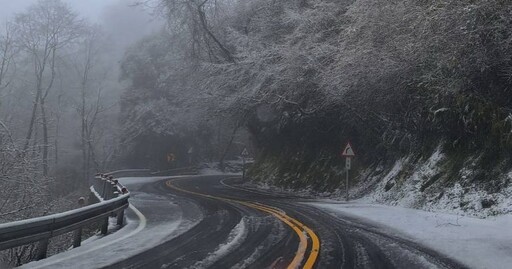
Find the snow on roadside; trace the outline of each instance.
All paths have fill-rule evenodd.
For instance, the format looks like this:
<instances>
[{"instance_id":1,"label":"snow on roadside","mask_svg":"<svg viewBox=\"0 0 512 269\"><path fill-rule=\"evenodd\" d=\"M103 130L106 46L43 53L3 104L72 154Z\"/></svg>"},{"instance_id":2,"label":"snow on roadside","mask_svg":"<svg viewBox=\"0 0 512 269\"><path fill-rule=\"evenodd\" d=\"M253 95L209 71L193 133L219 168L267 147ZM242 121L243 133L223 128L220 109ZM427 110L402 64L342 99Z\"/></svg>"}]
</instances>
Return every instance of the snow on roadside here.
<instances>
[{"instance_id":1,"label":"snow on roadside","mask_svg":"<svg viewBox=\"0 0 512 269\"><path fill-rule=\"evenodd\" d=\"M355 217L377 225L387 232L399 236L405 237L455 259L472 268L493 269L508 269L512 263L512 215L506 215L481 219L450 214L429 212L419 210L397 207L357 203L328 203L310 202L309 204L330 212L340 218L344 216Z\"/></svg>"},{"instance_id":2,"label":"snow on roadside","mask_svg":"<svg viewBox=\"0 0 512 269\"><path fill-rule=\"evenodd\" d=\"M100 202L104 202L104 200L102 196L97 192L93 186L90 186L90 190L95 196L99 201Z\"/></svg>"},{"instance_id":3,"label":"snow on roadside","mask_svg":"<svg viewBox=\"0 0 512 269\"><path fill-rule=\"evenodd\" d=\"M398 160L390 171L379 183L375 191L365 198L370 201L381 202L385 202L395 206L399 206L415 208L419 207L423 204L425 199L424 194L421 190L422 185L425 183L425 179L433 178L439 171L439 164L445 157L441 150L441 146L438 146L435 152L422 164L415 168L411 176L404 179L399 177L400 172L404 170L410 159L409 157Z\"/></svg>"},{"instance_id":4,"label":"snow on roadside","mask_svg":"<svg viewBox=\"0 0 512 269\"><path fill-rule=\"evenodd\" d=\"M499 171L500 176L487 182L475 180L475 175L479 173L477 164L478 156L466 159L463 166L458 173L454 175L445 169L454 169L445 165L449 160L442 151L442 144L440 144L430 157L416 161L411 156L398 159L389 171L379 166L370 177L361 176L362 180L352 189L351 193L356 193L360 200L369 203L375 203L419 209L436 212L473 216L484 218L489 216L504 215L512 213L512 183L512 171L506 172ZM342 199L345 195L336 192L332 197L338 197Z\"/></svg>"}]
</instances>

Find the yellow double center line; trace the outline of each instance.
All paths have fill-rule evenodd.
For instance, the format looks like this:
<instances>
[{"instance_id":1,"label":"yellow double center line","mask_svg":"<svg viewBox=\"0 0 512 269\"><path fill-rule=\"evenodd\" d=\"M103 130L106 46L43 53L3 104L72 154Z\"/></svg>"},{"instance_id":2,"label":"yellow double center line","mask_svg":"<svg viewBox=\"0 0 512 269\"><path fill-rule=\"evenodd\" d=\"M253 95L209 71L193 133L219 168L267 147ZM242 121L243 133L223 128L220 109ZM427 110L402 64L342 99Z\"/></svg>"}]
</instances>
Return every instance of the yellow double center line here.
<instances>
[{"instance_id":1,"label":"yellow double center line","mask_svg":"<svg viewBox=\"0 0 512 269\"><path fill-rule=\"evenodd\" d=\"M275 208L258 203L254 203L209 195L187 190L178 187L172 184L172 180L167 180L166 184L168 187L182 192L218 200L237 203L249 207L265 212L274 216L290 227L295 231L299 238L299 246L294 258L287 268L290 269L294 269L298 268L304 259L306 251L308 246L308 242L306 234L311 238L312 246L310 253L302 268L307 269L313 268L316 260L317 260L320 248L320 241L317 235L308 227L299 221L287 215L283 212Z\"/></svg>"}]
</instances>

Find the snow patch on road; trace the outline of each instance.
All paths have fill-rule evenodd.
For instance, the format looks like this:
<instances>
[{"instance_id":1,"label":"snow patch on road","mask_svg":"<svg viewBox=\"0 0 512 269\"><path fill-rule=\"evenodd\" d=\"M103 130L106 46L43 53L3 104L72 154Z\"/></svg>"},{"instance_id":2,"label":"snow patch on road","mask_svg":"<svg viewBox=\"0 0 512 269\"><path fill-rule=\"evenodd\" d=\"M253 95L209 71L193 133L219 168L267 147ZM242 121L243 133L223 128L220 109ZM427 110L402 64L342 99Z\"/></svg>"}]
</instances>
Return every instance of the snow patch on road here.
<instances>
[{"instance_id":1,"label":"snow patch on road","mask_svg":"<svg viewBox=\"0 0 512 269\"><path fill-rule=\"evenodd\" d=\"M260 225L267 225L272 227L271 231L265 240L255 248L252 254L238 263L232 268L250 268L252 264L258 260L263 254L263 251L270 248L275 242L279 242L281 240L286 236L289 231L284 226L283 222L279 220L273 216L267 215L268 216L260 217L249 216L245 218L247 219L246 226L248 224L250 230L255 231L259 229Z\"/></svg>"},{"instance_id":2,"label":"snow patch on road","mask_svg":"<svg viewBox=\"0 0 512 269\"><path fill-rule=\"evenodd\" d=\"M228 236L227 241L223 244L219 245L217 249L213 252L208 255L204 260L196 263L189 268L192 269L209 268L216 262L224 257L234 250L237 247L241 245L247 236L248 232L246 228L246 221L245 216L233 229ZM161 268L167 268L165 265Z\"/></svg>"},{"instance_id":3,"label":"snow patch on road","mask_svg":"<svg viewBox=\"0 0 512 269\"><path fill-rule=\"evenodd\" d=\"M321 208L344 220L348 221L346 217L356 217L377 226L379 230L384 230L388 233L408 238L417 243L424 245L461 262L472 268L508 269L512 263L512 243L512 216L508 215L481 219L450 214L429 212L406 208L358 203L342 203L338 202L326 203L313 202L308 204Z\"/></svg>"}]
</instances>

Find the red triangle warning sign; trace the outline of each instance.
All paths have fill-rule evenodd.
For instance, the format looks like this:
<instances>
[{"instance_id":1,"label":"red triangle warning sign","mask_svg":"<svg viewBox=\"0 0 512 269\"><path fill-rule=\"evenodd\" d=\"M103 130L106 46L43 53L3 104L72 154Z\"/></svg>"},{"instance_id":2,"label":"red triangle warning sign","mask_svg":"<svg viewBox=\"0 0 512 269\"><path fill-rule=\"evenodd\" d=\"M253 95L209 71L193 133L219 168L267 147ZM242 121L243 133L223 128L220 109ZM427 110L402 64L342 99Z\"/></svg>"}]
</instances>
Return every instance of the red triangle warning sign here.
<instances>
[{"instance_id":1,"label":"red triangle warning sign","mask_svg":"<svg viewBox=\"0 0 512 269\"><path fill-rule=\"evenodd\" d=\"M342 156L347 157L352 157L356 156L354 151L349 141L344 149L342 153Z\"/></svg>"}]
</instances>

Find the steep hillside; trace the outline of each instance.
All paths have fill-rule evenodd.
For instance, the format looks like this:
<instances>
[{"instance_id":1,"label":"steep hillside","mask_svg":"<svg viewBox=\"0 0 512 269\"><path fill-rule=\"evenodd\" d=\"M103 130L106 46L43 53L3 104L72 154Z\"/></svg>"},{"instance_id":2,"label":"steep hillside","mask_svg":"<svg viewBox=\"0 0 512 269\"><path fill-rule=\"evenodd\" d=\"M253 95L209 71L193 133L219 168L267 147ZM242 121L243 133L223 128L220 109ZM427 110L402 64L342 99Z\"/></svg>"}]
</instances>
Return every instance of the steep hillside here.
<instances>
[{"instance_id":1,"label":"steep hillside","mask_svg":"<svg viewBox=\"0 0 512 269\"><path fill-rule=\"evenodd\" d=\"M124 61L133 84L125 97L135 102L126 108L136 107L127 118L132 125L137 123L145 112L139 98L155 91L159 107L195 109L199 120L189 121L182 129L199 131L198 126L211 126L212 111L224 119L229 118L235 127L245 126L251 134L258 161L250 172L254 179L292 188L310 188L316 191L334 193L344 186L340 179L343 169L339 152L346 140L351 140L358 152L353 173L358 196L372 196L375 201L427 208L445 208L447 203L454 210L495 214L509 212L510 179L512 135L512 79L512 2L496 0L470 1L447 0L443 1L315 0L292 0L284 1L261 0L257 1L219 2L197 6L197 13L187 11L172 1L160 1L172 25L178 20L187 27L169 28L167 32L149 40L168 53L154 56L155 49L142 44L134 55L141 55L140 49L149 54L149 61ZM155 72L143 80L158 83L150 86L134 83L142 79L139 73ZM159 121L176 122L176 114L160 113ZM146 131L160 132L161 124ZM184 120L178 120L176 124L163 126L179 126ZM192 98L176 97L179 92Z\"/></svg>"}]
</instances>

